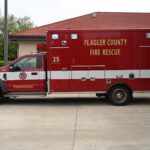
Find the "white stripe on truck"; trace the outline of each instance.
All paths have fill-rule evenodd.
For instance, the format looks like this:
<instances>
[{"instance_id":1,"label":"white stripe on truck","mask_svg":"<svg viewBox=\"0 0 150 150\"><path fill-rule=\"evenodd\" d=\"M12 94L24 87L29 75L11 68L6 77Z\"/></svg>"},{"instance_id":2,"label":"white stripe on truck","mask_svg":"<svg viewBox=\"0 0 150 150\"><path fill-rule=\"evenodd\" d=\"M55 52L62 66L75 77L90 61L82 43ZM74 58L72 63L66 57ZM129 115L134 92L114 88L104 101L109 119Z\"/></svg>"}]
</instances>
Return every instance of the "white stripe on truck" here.
<instances>
[{"instance_id":1,"label":"white stripe on truck","mask_svg":"<svg viewBox=\"0 0 150 150\"><path fill-rule=\"evenodd\" d=\"M89 70L85 70L83 71L51 71L51 76L48 78L53 79L81 79L81 77L84 77L89 78L93 77L97 79L103 79L108 78L112 79L121 78L129 78L130 73L131 74L134 74L134 78L140 78L140 71L138 70L105 70L107 71L102 70L98 71L99 70L95 70L87 71ZM149 77L150 79L150 76Z\"/></svg>"},{"instance_id":2,"label":"white stripe on truck","mask_svg":"<svg viewBox=\"0 0 150 150\"><path fill-rule=\"evenodd\" d=\"M25 72L27 76L26 79L27 80L42 80L46 78L45 75L46 77L46 73L43 71L34 71L32 72ZM2 72L4 73L0 73L0 79L4 80L3 75L6 74L7 80L21 80L19 76L19 74L22 72ZM32 73L37 73L37 75L32 75Z\"/></svg>"},{"instance_id":3,"label":"white stripe on truck","mask_svg":"<svg viewBox=\"0 0 150 150\"><path fill-rule=\"evenodd\" d=\"M54 80L58 79L62 80L69 79L81 79L81 77L86 77L87 79L93 77L97 79L106 79L104 78L114 79L119 78L128 79L130 74L134 74L134 78L136 79L141 78L150 78L150 70L94 70L74 71L70 71L63 70L59 71L48 71L48 78ZM32 72L26 72L27 76L26 80L44 80L46 77L46 73L43 71L34 71L37 72L37 75L32 75ZM3 75L4 73L7 74L7 80L22 80L19 77L20 72L1 72L0 75L0 79L4 80Z\"/></svg>"}]
</instances>

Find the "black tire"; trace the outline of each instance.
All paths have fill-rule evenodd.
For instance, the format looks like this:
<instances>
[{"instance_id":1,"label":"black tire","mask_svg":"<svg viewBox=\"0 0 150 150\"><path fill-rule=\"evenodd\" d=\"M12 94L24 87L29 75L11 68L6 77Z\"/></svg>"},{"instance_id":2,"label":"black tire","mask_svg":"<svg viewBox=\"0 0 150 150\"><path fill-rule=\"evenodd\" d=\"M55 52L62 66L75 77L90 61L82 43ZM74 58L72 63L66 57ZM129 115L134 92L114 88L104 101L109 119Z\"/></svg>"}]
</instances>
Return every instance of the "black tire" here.
<instances>
[{"instance_id":1,"label":"black tire","mask_svg":"<svg viewBox=\"0 0 150 150\"><path fill-rule=\"evenodd\" d=\"M109 92L108 94L108 98L109 102L113 104L114 105L120 106L127 105L131 100L132 95L130 90L127 88L123 86L114 86L116 87L112 87Z\"/></svg>"},{"instance_id":2,"label":"black tire","mask_svg":"<svg viewBox=\"0 0 150 150\"><path fill-rule=\"evenodd\" d=\"M4 101L4 98L0 97L0 103L1 105Z\"/></svg>"},{"instance_id":3,"label":"black tire","mask_svg":"<svg viewBox=\"0 0 150 150\"><path fill-rule=\"evenodd\" d=\"M1 89L0 90L0 103L1 105L4 101L4 99Z\"/></svg>"}]
</instances>

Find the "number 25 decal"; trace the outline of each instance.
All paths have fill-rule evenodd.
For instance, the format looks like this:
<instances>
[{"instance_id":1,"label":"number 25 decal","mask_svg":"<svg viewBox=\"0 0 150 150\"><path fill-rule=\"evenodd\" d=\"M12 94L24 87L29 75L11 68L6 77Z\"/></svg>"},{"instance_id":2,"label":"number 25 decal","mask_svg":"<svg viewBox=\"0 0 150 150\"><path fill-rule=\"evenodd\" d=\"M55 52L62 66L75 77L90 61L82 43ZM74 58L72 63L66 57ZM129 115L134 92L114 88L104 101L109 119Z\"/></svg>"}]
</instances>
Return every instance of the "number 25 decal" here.
<instances>
[{"instance_id":1,"label":"number 25 decal","mask_svg":"<svg viewBox=\"0 0 150 150\"><path fill-rule=\"evenodd\" d=\"M52 60L52 63L60 63L60 57L56 56L54 56Z\"/></svg>"}]
</instances>

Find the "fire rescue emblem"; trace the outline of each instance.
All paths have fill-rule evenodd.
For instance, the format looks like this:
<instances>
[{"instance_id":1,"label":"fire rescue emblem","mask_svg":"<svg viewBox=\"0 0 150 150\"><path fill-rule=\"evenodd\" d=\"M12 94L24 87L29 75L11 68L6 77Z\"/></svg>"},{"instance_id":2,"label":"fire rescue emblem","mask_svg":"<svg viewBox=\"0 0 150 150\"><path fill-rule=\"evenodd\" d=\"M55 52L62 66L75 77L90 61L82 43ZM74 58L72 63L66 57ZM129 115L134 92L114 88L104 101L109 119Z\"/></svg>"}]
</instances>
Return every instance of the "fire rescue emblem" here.
<instances>
[{"instance_id":1,"label":"fire rescue emblem","mask_svg":"<svg viewBox=\"0 0 150 150\"><path fill-rule=\"evenodd\" d=\"M19 77L21 80L25 80L27 78L27 74L24 72L20 72Z\"/></svg>"}]
</instances>

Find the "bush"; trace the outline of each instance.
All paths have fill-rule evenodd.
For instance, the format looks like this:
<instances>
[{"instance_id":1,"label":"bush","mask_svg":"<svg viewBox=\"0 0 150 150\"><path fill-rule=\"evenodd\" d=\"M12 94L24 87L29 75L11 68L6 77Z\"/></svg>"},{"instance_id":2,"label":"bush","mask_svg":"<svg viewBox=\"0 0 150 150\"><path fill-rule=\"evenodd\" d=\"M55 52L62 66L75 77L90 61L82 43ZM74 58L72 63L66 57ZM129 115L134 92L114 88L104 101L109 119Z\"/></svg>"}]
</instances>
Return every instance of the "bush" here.
<instances>
[{"instance_id":1,"label":"bush","mask_svg":"<svg viewBox=\"0 0 150 150\"><path fill-rule=\"evenodd\" d=\"M4 61L0 61L0 67L3 66L4 66Z\"/></svg>"},{"instance_id":2,"label":"bush","mask_svg":"<svg viewBox=\"0 0 150 150\"><path fill-rule=\"evenodd\" d=\"M4 66L4 64L5 66L4 61L0 61L0 67ZM12 63L10 62L12 61L8 61L8 64Z\"/></svg>"}]
</instances>

